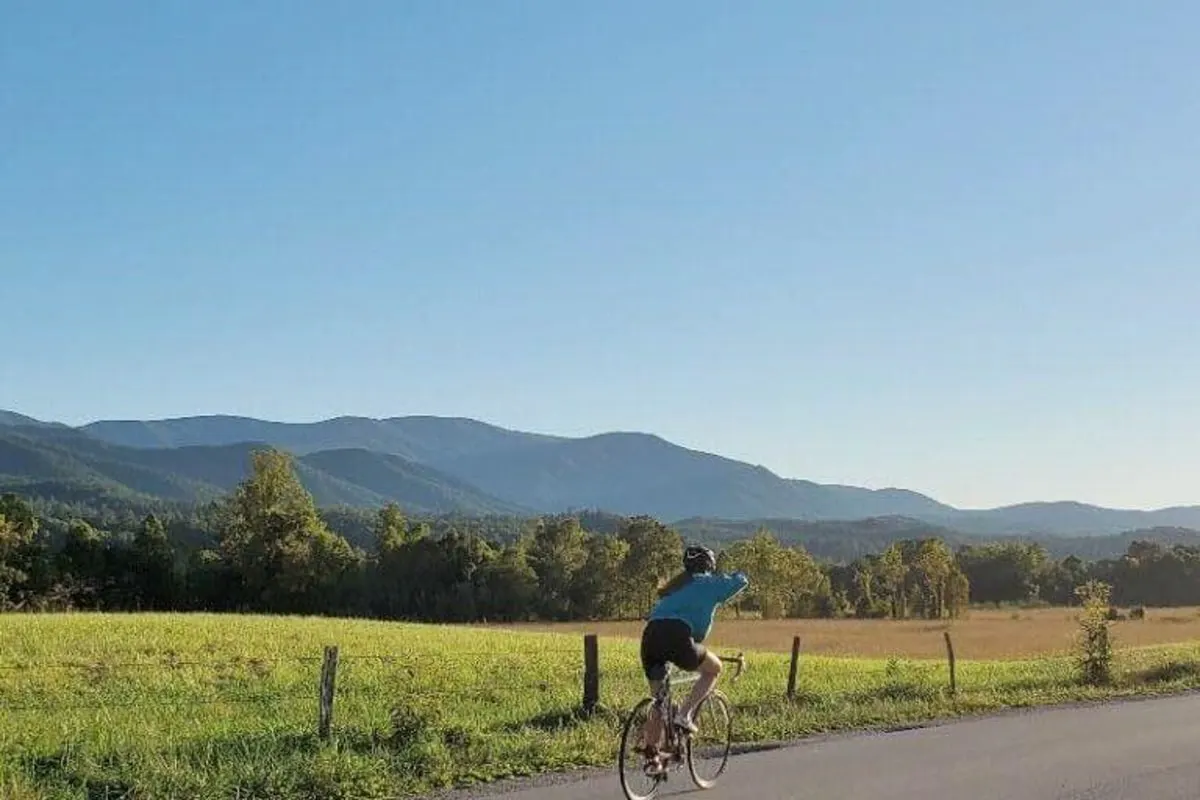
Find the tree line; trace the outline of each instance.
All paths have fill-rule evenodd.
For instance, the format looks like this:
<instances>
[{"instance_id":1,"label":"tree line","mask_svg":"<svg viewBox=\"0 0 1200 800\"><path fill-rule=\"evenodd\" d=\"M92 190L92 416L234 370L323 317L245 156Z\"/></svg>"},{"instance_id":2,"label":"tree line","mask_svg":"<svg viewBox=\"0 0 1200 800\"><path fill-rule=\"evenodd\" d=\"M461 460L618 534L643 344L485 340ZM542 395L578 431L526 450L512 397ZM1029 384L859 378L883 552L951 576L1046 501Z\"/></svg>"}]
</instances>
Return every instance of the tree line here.
<instances>
[{"instance_id":1,"label":"tree line","mask_svg":"<svg viewBox=\"0 0 1200 800\"><path fill-rule=\"evenodd\" d=\"M300 483L289 455L269 448L253 454L251 474L227 497L189 518L151 513L137 520L109 517L104 528L95 519L47 517L14 493L0 497L0 609L192 610L345 615L447 622L640 618L648 612L662 585L679 572L684 541L678 532L650 517L621 518L603 514L559 515L493 526L481 521L412 519L393 503L370 515L321 512ZM763 529L720 550L718 568L744 570L752 580L733 612L768 617L944 618L958 616L971 603L1075 603L1078 588L1095 579L1110 585L1115 604L1164 606L1200 604L1200 548L1135 541L1121 558L1086 562L1072 555L1056 561L1038 543L1000 542L952 546L935 536L907 539L839 564L816 559L801 546L787 546Z\"/></svg>"}]
</instances>

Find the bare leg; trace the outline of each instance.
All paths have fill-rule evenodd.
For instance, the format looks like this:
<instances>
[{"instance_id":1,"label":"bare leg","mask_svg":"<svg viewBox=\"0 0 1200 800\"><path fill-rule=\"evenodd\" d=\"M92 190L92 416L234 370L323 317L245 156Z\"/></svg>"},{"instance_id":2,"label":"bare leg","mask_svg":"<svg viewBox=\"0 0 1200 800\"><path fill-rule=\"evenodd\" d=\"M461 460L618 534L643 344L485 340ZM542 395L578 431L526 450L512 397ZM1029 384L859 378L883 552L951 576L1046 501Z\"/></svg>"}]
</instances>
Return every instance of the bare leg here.
<instances>
[{"instance_id":1,"label":"bare leg","mask_svg":"<svg viewBox=\"0 0 1200 800\"><path fill-rule=\"evenodd\" d=\"M693 685L688 697L680 706L680 713L683 718L690 720L700 703L705 699L715 686L723 668L722 661L710 651L698 667L699 677Z\"/></svg>"}]
</instances>

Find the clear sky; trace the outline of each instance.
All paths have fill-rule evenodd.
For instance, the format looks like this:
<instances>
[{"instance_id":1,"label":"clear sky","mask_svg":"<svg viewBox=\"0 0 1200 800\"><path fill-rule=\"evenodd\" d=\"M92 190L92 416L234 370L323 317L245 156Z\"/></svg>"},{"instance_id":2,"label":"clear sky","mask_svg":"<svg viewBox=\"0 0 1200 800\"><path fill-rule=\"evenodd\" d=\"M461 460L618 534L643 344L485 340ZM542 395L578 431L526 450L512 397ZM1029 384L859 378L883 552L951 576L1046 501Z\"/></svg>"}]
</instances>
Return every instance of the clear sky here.
<instances>
[{"instance_id":1,"label":"clear sky","mask_svg":"<svg viewBox=\"0 0 1200 800\"><path fill-rule=\"evenodd\" d=\"M768 466L787 477L917 489L963 507L1066 498L1132 508L1200 502L1200 10L1196 2L601 2L91 2L3 0L0 4L0 407L63 422L230 412L298 422L338 415L460 414L515 428L567 434L633 429Z\"/></svg>"}]
</instances>

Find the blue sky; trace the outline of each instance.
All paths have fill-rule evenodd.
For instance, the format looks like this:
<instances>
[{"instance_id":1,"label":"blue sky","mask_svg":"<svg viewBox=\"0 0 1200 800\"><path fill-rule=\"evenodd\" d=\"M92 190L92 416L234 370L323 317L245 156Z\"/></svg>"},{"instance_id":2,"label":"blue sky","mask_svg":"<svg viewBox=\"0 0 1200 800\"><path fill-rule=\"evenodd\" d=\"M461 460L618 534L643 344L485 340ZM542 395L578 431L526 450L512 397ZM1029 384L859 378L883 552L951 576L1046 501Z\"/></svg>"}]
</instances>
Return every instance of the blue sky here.
<instances>
[{"instance_id":1,"label":"blue sky","mask_svg":"<svg viewBox=\"0 0 1200 800\"><path fill-rule=\"evenodd\" d=\"M0 11L0 266L7 347L0 361L0 407L66 422L230 412L298 422L337 415L461 414L511 427L567 434L637 429L813 480L912 488L965 507L1059 498L1138 508L1200 502L1200 405L1200 81L1200 6L1192 2L586 3L524 2L9 2Z\"/></svg>"}]
</instances>

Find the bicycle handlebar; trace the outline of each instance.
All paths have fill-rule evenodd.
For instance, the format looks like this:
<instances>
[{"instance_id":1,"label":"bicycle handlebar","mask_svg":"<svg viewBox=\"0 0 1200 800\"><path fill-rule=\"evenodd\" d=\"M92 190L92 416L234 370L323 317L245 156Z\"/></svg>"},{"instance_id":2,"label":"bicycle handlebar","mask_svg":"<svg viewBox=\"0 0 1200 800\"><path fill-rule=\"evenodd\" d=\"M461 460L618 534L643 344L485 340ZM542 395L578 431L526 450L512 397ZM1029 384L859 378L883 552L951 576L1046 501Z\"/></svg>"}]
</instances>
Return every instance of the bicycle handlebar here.
<instances>
[{"instance_id":1,"label":"bicycle handlebar","mask_svg":"<svg viewBox=\"0 0 1200 800\"><path fill-rule=\"evenodd\" d=\"M719 660L729 663L733 663L737 664L737 670L734 675L730 680L735 681L743 673L745 666L745 660L744 653L740 652L735 656L718 656Z\"/></svg>"}]
</instances>

